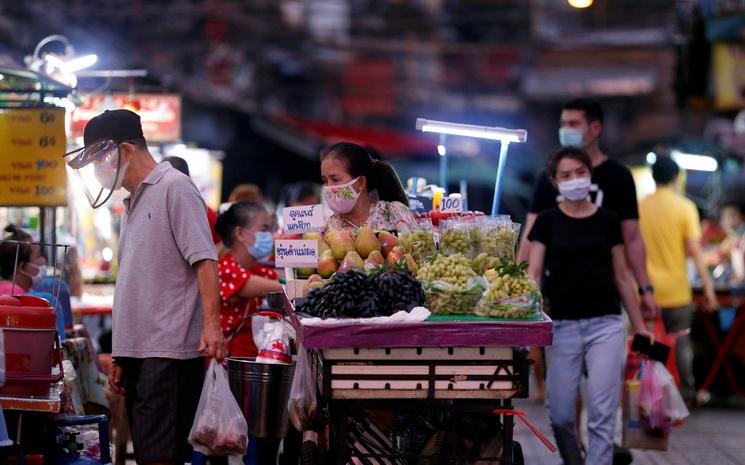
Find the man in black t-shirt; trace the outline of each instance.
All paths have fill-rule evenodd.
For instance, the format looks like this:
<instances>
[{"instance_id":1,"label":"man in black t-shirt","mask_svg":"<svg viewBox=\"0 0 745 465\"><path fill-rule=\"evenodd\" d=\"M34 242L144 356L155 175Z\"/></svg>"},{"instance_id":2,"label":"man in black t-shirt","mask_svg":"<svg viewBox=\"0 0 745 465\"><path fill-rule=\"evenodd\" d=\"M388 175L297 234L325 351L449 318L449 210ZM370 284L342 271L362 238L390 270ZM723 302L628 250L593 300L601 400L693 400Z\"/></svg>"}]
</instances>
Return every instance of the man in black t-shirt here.
<instances>
[{"instance_id":1,"label":"man in black t-shirt","mask_svg":"<svg viewBox=\"0 0 745 465\"><path fill-rule=\"evenodd\" d=\"M603 115L602 108L596 101L587 99L576 99L565 104L561 114L559 136L561 146L578 146L586 150L592 160L593 166L591 199L598 205L617 213L621 221L622 233L627 261L639 286L642 308L647 317L655 315L658 309L653 297L653 291L646 267L646 253L638 222L638 208L634 181L628 168L604 154L598 146L603 127ZM530 242L527 237L532 228L538 213L557 205L558 192L544 171L537 182L531 206L525 222L518 255L519 262L529 258Z\"/></svg>"}]
</instances>

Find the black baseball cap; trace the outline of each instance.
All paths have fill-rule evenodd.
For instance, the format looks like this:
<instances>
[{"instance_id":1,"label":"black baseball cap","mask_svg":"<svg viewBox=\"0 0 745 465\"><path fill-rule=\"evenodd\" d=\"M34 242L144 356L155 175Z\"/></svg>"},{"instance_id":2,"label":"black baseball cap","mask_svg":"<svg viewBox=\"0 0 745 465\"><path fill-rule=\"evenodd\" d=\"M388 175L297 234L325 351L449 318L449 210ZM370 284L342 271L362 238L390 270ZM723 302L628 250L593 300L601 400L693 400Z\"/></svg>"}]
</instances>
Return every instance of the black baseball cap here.
<instances>
[{"instance_id":1,"label":"black baseball cap","mask_svg":"<svg viewBox=\"0 0 745 465\"><path fill-rule=\"evenodd\" d=\"M139 115L129 110L123 109L118 109L114 110L107 110L93 118L86 124L84 131L84 145L87 147L97 142L105 140L112 140L118 143L143 138L143 132Z\"/></svg>"}]
</instances>

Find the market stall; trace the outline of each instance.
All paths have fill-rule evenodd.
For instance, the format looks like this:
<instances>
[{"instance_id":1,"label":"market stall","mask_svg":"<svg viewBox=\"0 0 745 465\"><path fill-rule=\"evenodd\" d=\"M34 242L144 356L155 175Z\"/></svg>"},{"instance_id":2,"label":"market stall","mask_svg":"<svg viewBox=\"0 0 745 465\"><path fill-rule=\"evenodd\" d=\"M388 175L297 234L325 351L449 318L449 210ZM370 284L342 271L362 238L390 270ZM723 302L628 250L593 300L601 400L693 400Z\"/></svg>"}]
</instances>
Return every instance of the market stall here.
<instances>
[{"instance_id":1,"label":"market stall","mask_svg":"<svg viewBox=\"0 0 745 465\"><path fill-rule=\"evenodd\" d=\"M520 227L505 216L491 217L466 212L443 215L439 211L434 224L430 215L422 215L418 227L392 234L363 227L354 232L327 230L324 236L307 232L302 242L278 241L276 248L278 264L293 256L302 263L304 251L315 250L316 267L290 270L287 275L306 275L289 281L287 310L295 328L300 353L295 371L295 384L305 381L306 401L290 396L290 416L302 422L324 410L332 426L331 453L336 463L349 463L350 458L375 463L413 463L417 460L481 460L505 464L522 463L520 448L513 443L514 416L522 416L513 407L512 398L527 398L529 385L529 364L524 347L551 345L553 321L543 312L538 286L527 278L524 265L514 264L514 251ZM455 447L435 447L437 433L432 435L426 448L405 428L384 429L365 419L366 412L386 410L403 417L436 413L452 414L469 413L498 419L494 432L498 445L476 451ZM314 399L315 408L310 408L308 398ZM449 433L441 431L444 444Z\"/></svg>"}]
</instances>

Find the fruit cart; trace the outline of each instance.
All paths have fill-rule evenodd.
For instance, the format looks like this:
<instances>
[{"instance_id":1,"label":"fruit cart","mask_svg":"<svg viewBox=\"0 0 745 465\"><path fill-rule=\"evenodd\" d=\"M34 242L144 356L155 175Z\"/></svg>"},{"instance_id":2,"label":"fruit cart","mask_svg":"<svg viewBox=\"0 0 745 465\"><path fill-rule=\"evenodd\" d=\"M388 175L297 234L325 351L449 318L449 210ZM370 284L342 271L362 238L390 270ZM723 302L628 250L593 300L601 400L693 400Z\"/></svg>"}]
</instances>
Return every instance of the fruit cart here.
<instances>
[{"instance_id":1,"label":"fruit cart","mask_svg":"<svg viewBox=\"0 0 745 465\"><path fill-rule=\"evenodd\" d=\"M528 394L529 364L523 346L549 346L552 341L552 320L543 313L532 320L502 320L472 316L432 316L425 321L408 323L372 324L340 321L332 324L318 326L304 325L302 317L293 316L302 348L307 351L316 376L319 398L327 406L336 438L331 441L336 463L343 465L355 457L355 464L362 458L376 459L378 463L417 463L418 459L432 459L427 457L388 451L384 453L353 447L346 441L349 415L375 409L387 409L396 412L432 411L436 409L454 412L475 412L492 413L500 416L503 440L500 457L478 457L482 460L507 465L522 463L522 456L513 440L513 419L512 398L526 398ZM455 456L439 457L450 463L461 463L463 457Z\"/></svg>"}]
</instances>

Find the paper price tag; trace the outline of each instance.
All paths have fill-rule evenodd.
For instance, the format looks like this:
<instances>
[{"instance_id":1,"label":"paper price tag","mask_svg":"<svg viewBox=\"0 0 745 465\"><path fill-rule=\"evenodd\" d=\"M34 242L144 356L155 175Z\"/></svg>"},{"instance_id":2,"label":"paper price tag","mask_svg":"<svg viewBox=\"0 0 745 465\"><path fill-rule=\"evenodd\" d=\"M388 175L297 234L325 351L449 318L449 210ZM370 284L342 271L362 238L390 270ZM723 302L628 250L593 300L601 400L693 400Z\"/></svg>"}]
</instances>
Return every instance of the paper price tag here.
<instances>
[{"instance_id":1,"label":"paper price tag","mask_svg":"<svg viewBox=\"0 0 745 465\"><path fill-rule=\"evenodd\" d=\"M452 196L444 197L441 201L440 208L442 212L447 213L458 213L463 211L463 204L462 199L459 194L458 196Z\"/></svg>"},{"instance_id":2,"label":"paper price tag","mask_svg":"<svg viewBox=\"0 0 745 465\"><path fill-rule=\"evenodd\" d=\"M308 232L321 232L324 228L324 213L322 204L294 207L286 207L283 209L284 229L285 233L290 234L298 234Z\"/></svg>"},{"instance_id":3,"label":"paper price tag","mask_svg":"<svg viewBox=\"0 0 745 465\"><path fill-rule=\"evenodd\" d=\"M275 241L275 265L278 267L303 267L316 268L318 261L318 240L294 240L280 239Z\"/></svg>"}]
</instances>

